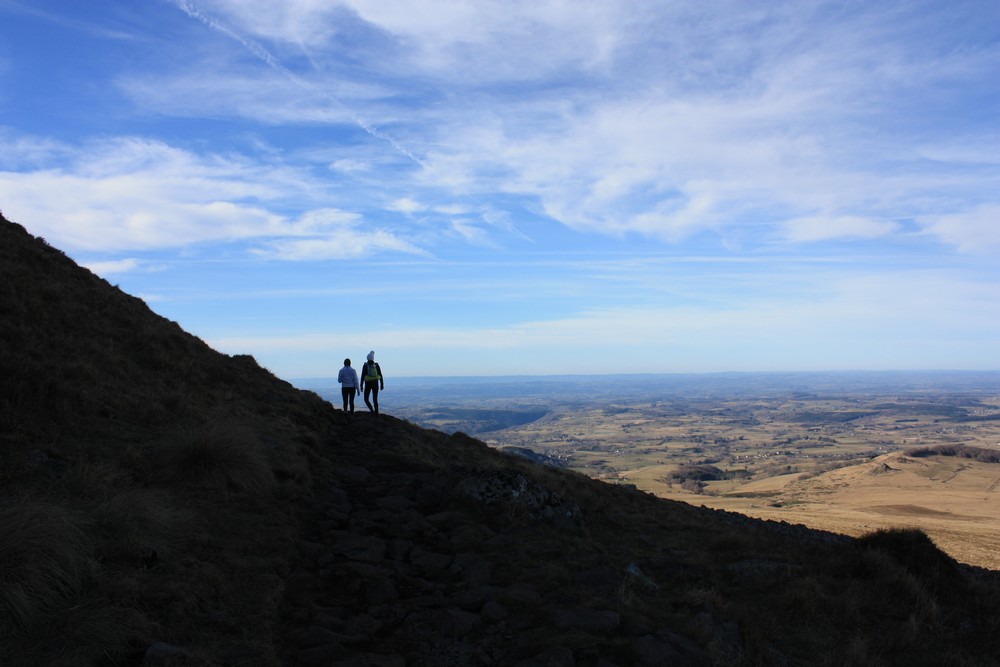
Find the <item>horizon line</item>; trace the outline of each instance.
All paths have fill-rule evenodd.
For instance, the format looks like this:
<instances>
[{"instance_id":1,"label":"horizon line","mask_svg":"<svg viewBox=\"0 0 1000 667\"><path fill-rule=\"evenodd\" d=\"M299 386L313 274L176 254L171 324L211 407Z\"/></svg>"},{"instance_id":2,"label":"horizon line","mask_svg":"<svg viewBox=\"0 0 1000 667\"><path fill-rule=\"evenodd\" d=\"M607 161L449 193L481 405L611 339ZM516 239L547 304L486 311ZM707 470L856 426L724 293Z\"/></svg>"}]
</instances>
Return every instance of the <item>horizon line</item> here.
<instances>
[{"instance_id":1,"label":"horizon line","mask_svg":"<svg viewBox=\"0 0 1000 667\"><path fill-rule=\"evenodd\" d=\"M717 371L673 371L638 373L589 373L511 374L429 375L405 375L393 376L394 379L417 379L421 380L436 379L455 380L470 379L514 379L533 378L537 379L552 378L644 377L687 376L758 375L856 374L930 374L953 373L983 374L1000 373L1000 368L994 369L929 368L925 369L827 369L805 370L739 370ZM338 380L335 376L301 376L286 379L290 382L301 381L317 381Z\"/></svg>"}]
</instances>

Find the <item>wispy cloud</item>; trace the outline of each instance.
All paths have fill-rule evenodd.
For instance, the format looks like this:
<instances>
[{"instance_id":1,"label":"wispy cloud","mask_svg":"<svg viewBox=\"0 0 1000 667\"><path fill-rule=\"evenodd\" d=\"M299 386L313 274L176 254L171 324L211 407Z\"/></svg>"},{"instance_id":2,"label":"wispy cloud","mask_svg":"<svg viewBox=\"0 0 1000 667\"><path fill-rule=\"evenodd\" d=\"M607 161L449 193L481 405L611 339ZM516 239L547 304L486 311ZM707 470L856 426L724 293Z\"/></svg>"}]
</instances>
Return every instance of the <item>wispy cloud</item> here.
<instances>
[{"instance_id":1,"label":"wispy cloud","mask_svg":"<svg viewBox=\"0 0 1000 667\"><path fill-rule=\"evenodd\" d=\"M320 238L290 239L267 242L253 253L265 258L298 261L316 261L362 257L369 256L377 251L392 251L430 257L429 253L389 233L382 231L367 233L341 229L327 234Z\"/></svg>"},{"instance_id":2,"label":"wispy cloud","mask_svg":"<svg viewBox=\"0 0 1000 667\"><path fill-rule=\"evenodd\" d=\"M966 211L949 215L929 216L923 221L925 232L939 238L944 242L953 245L961 251L972 253L988 253L993 254L1000 251L1000 204L988 204Z\"/></svg>"},{"instance_id":3,"label":"wispy cloud","mask_svg":"<svg viewBox=\"0 0 1000 667\"><path fill-rule=\"evenodd\" d=\"M317 186L313 179L284 166L263 164L228 155L200 155L155 141L129 138L95 143L77 148L29 142L22 161L40 162L38 144L61 157L60 166L21 172L0 172L0 197L9 211L31 210L33 228L68 250L115 251L178 248L202 243L263 242L265 249L257 254L280 259L295 259L354 256L367 250L380 249L417 253L422 251L388 231L363 228L361 214L324 207L308 209L293 219L277 211L287 209L289 200L312 202L317 198L311 190ZM20 145L7 145L16 154Z\"/></svg>"},{"instance_id":4,"label":"wispy cloud","mask_svg":"<svg viewBox=\"0 0 1000 667\"><path fill-rule=\"evenodd\" d=\"M901 226L893 221L871 219L853 216L816 216L792 220L787 223L787 238L794 242L811 242L843 238L851 238L870 239L884 237L898 230Z\"/></svg>"},{"instance_id":5,"label":"wispy cloud","mask_svg":"<svg viewBox=\"0 0 1000 667\"><path fill-rule=\"evenodd\" d=\"M413 214L425 210L426 206L408 197L403 197L391 202L388 207L391 210L406 214Z\"/></svg>"},{"instance_id":6,"label":"wispy cloud","mask_svg":"<svg viewBox=\"0 0 1000 667\"><path fill-rule=\"evenodd\" d=\"M942 124L928 125L928 110L915 105L955 78L984 78L997 71L995 46L955 50L948 39L953 23L973 6L908 8L858 4L841 13L820 2L776 10L733 2L703 6L596 3L437 4L434 11L406 2L289 3L264 6L221 0L179 0L178 6L262 62L266 73L230 58L200 63L198 72L145 78L133 73L121 83L143 107L182 114L222 113L259 121L360 127L409 166L384 162L380 176L409 194L391 199L397 211L412 213L415 202L509 193L536 200L547 215L573 229L616 236L635 234L675 244L707 231L727 237L745 226L770 227L773 237L813 241L894 236L901 228L886 220L950 216L968 168L950 158L975 152L996 130L992 125L966 126L948 136L948 152L915 146L941 134ZM343 174L356 174L371 164L343 157L330 163ZM943 124L958 100L932 110ZM349 67L340 53L347 47L354 55ZM458 221L453 228L469 230L468 222Z\"/></svg>"},{"instance_id":7,"label":"wispy cloud","mask_svg":"<svg viewBox=\"0 0 1000 667\"><path fill-rule=\"evenodd\" d=\"M396 49L364 63L372 71L419 67L422 76L430 75L446 104L431 115L418 108L411 122L423 123L424 155L423 184L482 191L496 189L538 197L548 215L574 228L617 234L633 232L675 242L704 230L759 223L764 213L783 226L838 205L839 214L828 217L832 238L859 235L858 219L916 215L916 193L922 206L946 211L951 200L946 168L939 163L930 173L908 158L910 134L892 135L890 123L916 117L891 96L911 96L954 72L987 65L992 53L954 55L928 69L926 56L901 39L919 28L910 16L876 8L834 18L815 8L801 8L788 16L761 11L645 9L638 18L649 23L640 29L635 16L615 5L549 6L509 13L463 6L433 13L361 2L348 5L367 24L401 39ZM507 81L524 79L549 82L559 97L544 92L519 102L490 87L490 76ZM465 78L455 59L513 61L499 52L533 54L516 72L484 68L475 82ZM656 28L679 36L640 60L638 49L649 48L643 35ZM323 52L332 46L318 34L297 35L302 48ZM886 178L885 161L906 164L912 179ZM597 80L622 94L595 98L589 84ZM557 84L567 71L589 83L586 87ZM477 110L486 99L505 102L485 116ZM602 68L594 65L595 43L605 44ZM860 236L893 231L884 225L870 225ZM384 115L387 107L370 107L364 98L351 101ZM937 176L937 188L928 192L927 181ZM944 42L930 36L932 52ZM553 45L537 57L540 42ZM267 34L259 20L251 29ZM739 29L742 40L725 39ZM286 15L291 26L304 23ZM671 57L684 67L670 67Z\"/></svg>"},{"instance_id":8,"label":"wispy cloud","mask_svg":"<svg viewBox=\"0 0 1000 667\"><path fill-rule=\"evenodd\" d=\"M140 260L133 258L127 258L125 259L99 262L95 262L83 264L84 267L95 273L104 277L133 271L139 268L143 264Z\"/></svg>"}]
</instances>

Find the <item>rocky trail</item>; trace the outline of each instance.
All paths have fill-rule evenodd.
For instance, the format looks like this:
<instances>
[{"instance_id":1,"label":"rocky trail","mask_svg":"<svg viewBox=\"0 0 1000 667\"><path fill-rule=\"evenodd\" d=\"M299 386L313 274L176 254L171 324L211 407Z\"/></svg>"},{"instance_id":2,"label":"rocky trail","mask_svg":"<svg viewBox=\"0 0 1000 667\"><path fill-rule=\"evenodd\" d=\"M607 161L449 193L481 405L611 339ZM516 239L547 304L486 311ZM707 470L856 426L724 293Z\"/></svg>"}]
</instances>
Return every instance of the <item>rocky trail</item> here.
<instances>
[{"instance_id":1,"label":"rocky trail","mask_svg":"<svg viewBox=\"0 0 1000 667\"><path fill-rule=\"evenodd\" d=\"M366 665L391 667L407 665L612 665L711 664L708 653L693 641L664 629L652 627L622 609L626 590L657 586L635 565L618 569L600 549L586 549L586 531L580 509L514 471L452 467L400 470L384 435L392 418L357 414L343 425L340 442L331 442L337 463L317 496L297 546L298 558L287 580L283 616L284 651L290 663L305 665ZM567 540L581 543L571 570L558 556ZM454 436L454 449L461 450L463 436ZM531 558L535 564L524 568L524 558Z\"/></svg>"}]
</instances>

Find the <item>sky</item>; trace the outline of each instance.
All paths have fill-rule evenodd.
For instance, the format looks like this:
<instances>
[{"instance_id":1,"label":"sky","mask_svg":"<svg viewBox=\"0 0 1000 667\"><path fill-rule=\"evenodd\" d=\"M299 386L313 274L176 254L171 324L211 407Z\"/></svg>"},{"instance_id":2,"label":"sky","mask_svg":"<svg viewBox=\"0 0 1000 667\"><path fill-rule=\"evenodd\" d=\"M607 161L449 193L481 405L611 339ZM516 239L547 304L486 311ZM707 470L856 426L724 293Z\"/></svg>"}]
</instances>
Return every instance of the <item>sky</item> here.
<instances>
[{"instance_id":1,"label":"sky","mask_svg":"<svg viewBox=\"0 0 1000 667\"><path fill-rule=\"evenodd\" d=\"M386 377L829 370L999 369L1000 352L1000 1L906 1L589 0L171 0L0 0L0 212L225 354L248 354L283 379L335 376L347 356L358 366L373 349Z\"/></svg>"}]
</instances>

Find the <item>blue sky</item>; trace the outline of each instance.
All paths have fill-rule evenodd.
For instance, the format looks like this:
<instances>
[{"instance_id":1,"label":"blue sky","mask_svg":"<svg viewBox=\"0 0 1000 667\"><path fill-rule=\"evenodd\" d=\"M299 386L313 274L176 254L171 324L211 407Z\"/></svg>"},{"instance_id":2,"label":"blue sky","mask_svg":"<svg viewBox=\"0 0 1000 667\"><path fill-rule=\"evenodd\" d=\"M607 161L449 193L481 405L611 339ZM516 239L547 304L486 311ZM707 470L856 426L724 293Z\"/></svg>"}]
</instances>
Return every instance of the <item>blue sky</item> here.
<instances>
[{"instance_id":1,"label":"blue sky","mask_svg":"<svg viewBox=\"0 0 1000 667\"><path fill-rule=\"evenodd\" d=\"M251 355L282 378L333 376L347 355L359 362L373 348L387 376L881 369L998 369L1000 338L1000 4L995 0L928 2L569 1L203 0L101 2L0 0L0 211L224 353Z\"/></svg>"}]
</instances>

